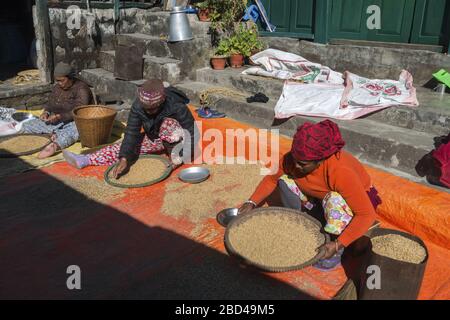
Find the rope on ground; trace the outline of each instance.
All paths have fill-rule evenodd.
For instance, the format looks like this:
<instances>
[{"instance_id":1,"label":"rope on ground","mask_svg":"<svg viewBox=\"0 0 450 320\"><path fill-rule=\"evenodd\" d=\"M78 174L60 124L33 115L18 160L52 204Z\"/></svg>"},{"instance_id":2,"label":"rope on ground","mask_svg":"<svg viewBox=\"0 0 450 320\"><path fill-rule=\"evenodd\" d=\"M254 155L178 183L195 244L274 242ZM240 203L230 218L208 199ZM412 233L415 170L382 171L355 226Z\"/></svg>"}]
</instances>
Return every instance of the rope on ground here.
<instances>
[{"instance_id":1,"label":"rope on ground","mask_svg":"<svg viewBox=\"0 0 450 320\"><path fill-rule=\"evenodd\" d=\"M15 85L21 85L39 82L40 80L39 70L35 69L30 69L32 70L26 70L18 73L17 75L12 82Z\"/></svg>"},{"instance_id":2,"label":"rope on ground","mask_svg":"<svg viewBox=\"0 0 450 320\"><path fill-rule=\"evenodd\" d=\"M214 88L209 88L204 90L199 93L200 105L205 106L203 105L208 105L212 104L211 98L210 94L216 94L224 96L233 97L239 96L245 98L248 96L244 94L243 93L236 90L223 87L216 87Z\"/></svg>"}]
</instances>

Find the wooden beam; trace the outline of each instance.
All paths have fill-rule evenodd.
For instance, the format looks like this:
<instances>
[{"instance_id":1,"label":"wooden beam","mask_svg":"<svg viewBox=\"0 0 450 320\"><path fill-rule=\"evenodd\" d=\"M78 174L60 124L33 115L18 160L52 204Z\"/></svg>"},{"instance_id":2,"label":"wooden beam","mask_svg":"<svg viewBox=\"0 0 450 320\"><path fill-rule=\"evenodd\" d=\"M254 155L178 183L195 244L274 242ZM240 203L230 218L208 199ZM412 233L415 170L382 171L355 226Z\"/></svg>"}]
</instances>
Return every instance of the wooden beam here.
<instances>
[{"instance_id":1,"label":"wooden beam","mask_svg":"<svg viewBox=\"0 0 450 320\"><path fill-rule=\"evenodd\" d=\"M53 82L53 72L54 68L53 53L52 38L50 28L49 12L46 0L36 0L35 11L35 23L34 21L36 38L38 50L38 66L40 71L41 79L46 82Z\"/></svg>"}]
</instances>

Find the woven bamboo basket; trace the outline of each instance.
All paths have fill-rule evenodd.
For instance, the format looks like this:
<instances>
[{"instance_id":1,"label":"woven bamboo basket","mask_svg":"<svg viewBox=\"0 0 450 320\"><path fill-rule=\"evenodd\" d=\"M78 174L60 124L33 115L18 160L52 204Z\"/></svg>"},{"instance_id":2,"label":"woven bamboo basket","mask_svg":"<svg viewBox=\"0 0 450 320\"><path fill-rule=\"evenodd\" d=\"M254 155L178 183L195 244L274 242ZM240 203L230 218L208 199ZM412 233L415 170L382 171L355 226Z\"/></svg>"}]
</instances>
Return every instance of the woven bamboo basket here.
<instances>
[{"instance_id":1,"label":"woven bamboo basket","mask_svg":"<svg viewBox=\"0 0 450 320\"><path fill-rule=\"evenodd\" d=\"M73 116L79 133L82 146L92 148L107 143L109 139L117 112L113 109L102 105L86 105L78 107L73 110Z\"/></svg>"}]
</instances>

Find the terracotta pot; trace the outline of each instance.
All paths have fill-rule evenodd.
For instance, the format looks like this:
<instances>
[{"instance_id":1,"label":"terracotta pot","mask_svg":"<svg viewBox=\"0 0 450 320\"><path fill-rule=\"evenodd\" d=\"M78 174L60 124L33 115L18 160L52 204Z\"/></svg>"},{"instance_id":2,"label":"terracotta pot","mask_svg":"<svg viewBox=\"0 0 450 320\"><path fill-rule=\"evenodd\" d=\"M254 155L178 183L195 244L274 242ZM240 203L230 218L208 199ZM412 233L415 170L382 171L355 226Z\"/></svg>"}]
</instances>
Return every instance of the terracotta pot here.
<instances>
[{"instance_id":1,"label":"terracotta pot","mask_svg":"<svg viewBox=\"0 0 450 320\"><path fill-rule=\"evenodd\" d=\"M230 57L230 66L234 68L239 68L243 66L244 62L244 56L241 54L232 54Z\"/></svg>"},{"instance_id":2,"label":"terracotta pot","mask_svg":"<svg viewBox=\"0 0 450 320\"><path fill-rule=\"evenodd\" d=\"M209 14L209 9L199 9L197 14L200 21L204 22L208 22L210 21Z\"/></svg>"},{"instance_id":3,"label":"terracotta pot","mask_svg":"<svg viewBox=\"0 0 450 320\"><path fill-rule=\"evenodd\" d=\"M224 70L226 65L226 58L214 57L212 58L211 59L211 64L213 68L213 69L218 70Z\"/></svg>"}]
</instances>

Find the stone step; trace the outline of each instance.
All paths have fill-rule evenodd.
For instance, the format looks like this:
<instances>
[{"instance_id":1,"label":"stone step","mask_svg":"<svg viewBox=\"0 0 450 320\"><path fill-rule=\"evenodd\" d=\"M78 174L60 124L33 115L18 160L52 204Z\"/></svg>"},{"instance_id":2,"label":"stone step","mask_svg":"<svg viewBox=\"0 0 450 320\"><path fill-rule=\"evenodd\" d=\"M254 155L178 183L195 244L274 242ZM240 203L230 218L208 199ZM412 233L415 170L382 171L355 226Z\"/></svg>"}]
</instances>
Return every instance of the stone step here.
<instances>
[{"instance_id":1,"label":"stone step","mask_svg":"<svg viewBox=\"0 0 450 320\"><path fill-rule=\"evenodd\" d=\"M182 61L179 65L181 72L180 76L184 79L189 78L195 78L197 69L208 66L212 50L210 39L206 38L197 38L187 41L171 43L163 38L140 33L134 33L130 34L121 34L116 36L117 44L129 46L133 44L144 46L144 55L148 56L169 58Z\"/></svg>"},{"instance_id":2,"label":"stone step","mask_svg":"<svg viewBox=\"0 0 450 320\"><path fill-rule=\"evenodd\" d=\"M170 12L163 11L161 12L152 12L146 13L141 16L138 16L138 26L136 31L140 33L146 34L158 37L162 35L167 36L170 31L169 25L170 17ZM211 23L207 22L203 22L199 21L196 14L187 14L190 26L194 37L200 38L203 37L209 37L208 33Z\"/></svg>"},{"instance_id":3,"label":"stone step","mask_svg":"<svg viewBox=\"0 0 450 320\"><path fill-rule=\"evenodd\" d=\"M175 59L150 56L144 55L144 60L143 79L157 78L170 83L176 83L182 80L180 67L181 61ZM100 63L100 67L110 72L114 73L115 57L115 51L101 51L99 57Z\"/></svg>"},{"instance_id":4,"label":"stone step","mask_svg":"<svg viewBox=\"0 0 450 320\"><path fill-rule=\"evenodd\" d=\"M136 92L137 88L143 84L145 80L130 81L120 80L115 78L112 72L101 68L96 68L94 69L88 69L82 70L80 74L80 78L93 88L94 92L98 95L107 95L111 99L115 98L116 99L124 102L130 104L133 102L136 97Z\"/></svg>"},{"instance_id":5,"label":"stone step","mask_svg":"<svg viewBox=\"0 0 450 320\"><path fill-rule=\"evenodd\" d=\"M418 88L417 92L420 105L418 108L413 108L400 106L389 108L367 116L366 118L372 120L407 129L433 134L439 136L448 134L450 126L450 95L446 94L443 96L430 90L423 88ZM215 70L208 67L197 70L196 77L197 81L236 89L254 94L260 92L264 93L273 100L277 101L281 94L283 89L283 81L259 76L255 76L243 75L242 73L247 67L237 69L233 68L227 68L224 70Z\"/></svg>"},{"instance_id":6,"label":"stone step","mask_svg":"<svg viewBox=\"0 0 450 320\"><path fill-rule=\"evenodd\" d=\"M415 167L418 161L433 148L433 134L424 133L398 127L368 119L359 119L352 121L335 121L339 124L346 143L346 149L363 161L385 169L398 175L402 175L413 180L425 183L425 180L418 177L415 171ZM238 94L231 97L214 94L209 94L213 102L213 107L221 112L225 112L231 118L262 128L271 129L279 129L281 134L291 137L295 134L297 127L307 121L316 123L324 119L299 116L290 119L282 123L274 123L274 107L277 100L271 99L267 104L259 103L247 103L244 97ZM218 87L207 83L197 82L184 82L175 86L185 92L194 103L198 102L198 94L205 90Z\"/></svg>"}]
</instances>

